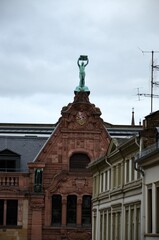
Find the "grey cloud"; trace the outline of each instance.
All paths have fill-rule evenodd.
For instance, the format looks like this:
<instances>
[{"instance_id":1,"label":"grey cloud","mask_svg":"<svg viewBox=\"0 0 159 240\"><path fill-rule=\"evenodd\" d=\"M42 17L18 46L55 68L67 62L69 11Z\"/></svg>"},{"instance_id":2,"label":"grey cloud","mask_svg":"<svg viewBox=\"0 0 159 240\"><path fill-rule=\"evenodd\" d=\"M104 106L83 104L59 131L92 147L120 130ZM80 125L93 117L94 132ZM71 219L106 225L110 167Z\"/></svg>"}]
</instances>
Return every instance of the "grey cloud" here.
<instances>
[{"instance_id":1,"label":"grey cloud","mask_svg":"<svg viewBox=\"0 0 159 240\"><path fill-rule=\"evenodd\" d=\"M158 39L159 35L158 24L158 5L157 0L143 0L139 1L121 0L107 1L103 0L97 1L87 0L83 5L81 1L65 0L34 0L36 1L28 0L0 0L0 78L1 83L0 94L3 98L8 97L28 98L33 97L33 101L41 94L52 95L54 99L54 93L69 96L72 100L74 88L79 84L77 61L80 54L85 54L89 56L90 62L86 69L86 84L94 95L114 99L130 98L134 89L141 86L145 86L145 91L149 90L147 85L149 80L151 55L144 56L139 49L146 50L158 50ZM133 103L127 100L126 108Z\"/></svg>"}]
</instances>

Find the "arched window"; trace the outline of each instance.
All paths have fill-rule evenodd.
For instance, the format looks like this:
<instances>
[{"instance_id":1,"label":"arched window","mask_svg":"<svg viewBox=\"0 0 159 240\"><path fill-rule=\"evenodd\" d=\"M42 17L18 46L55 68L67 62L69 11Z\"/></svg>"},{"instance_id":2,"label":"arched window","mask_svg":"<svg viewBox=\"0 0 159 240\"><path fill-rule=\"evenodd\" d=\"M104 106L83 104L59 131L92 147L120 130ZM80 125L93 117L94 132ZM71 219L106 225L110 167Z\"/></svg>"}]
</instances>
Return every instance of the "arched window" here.
<instances>
[{"instance_id":1,"label":"arched window","mask_svg":"<svg viewBox=\"0 0 159 240\"><path fill-rule=\"evenodd\" d=\"M69 165L70 171L81 171L79 170L84 171L82 170L88 171L87 167L90 161L89 157L85 154L81 153L75 153L77 154L73 154L70 158L70 167Z\"/></svg>"}]
</instances>

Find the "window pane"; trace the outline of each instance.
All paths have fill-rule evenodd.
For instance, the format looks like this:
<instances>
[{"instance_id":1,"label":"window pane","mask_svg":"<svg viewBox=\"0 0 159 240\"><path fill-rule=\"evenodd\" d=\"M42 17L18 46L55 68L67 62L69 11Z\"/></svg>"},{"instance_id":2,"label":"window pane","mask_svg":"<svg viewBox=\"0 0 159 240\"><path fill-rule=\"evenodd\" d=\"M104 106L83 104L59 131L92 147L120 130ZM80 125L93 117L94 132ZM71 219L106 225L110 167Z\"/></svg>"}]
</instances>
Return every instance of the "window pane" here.
<instances>
[{"instance_id":1,"label":"window pane","mask_svg":"<svg viewBox=\"0 0 159 240\"><path fill-rule=\"evenodd\" d=\"M100 239L102 240L103 228L103 213L101 211L100 216Z\"/></svg>"},{"instance_id":2,"label":"window pane","mask_svg":"<svg viewBox=\"0 0 159 240\"><path fill-rule=\"evenodd\" d=\"M111 212L109 212L108 217L108 240L112 239L111 238L111 223L112 225L111 218Z\"/></svg>"},{"instance_id":3,"label":"window pane","mask_svg":"<svg viewBox=\"0 0 159 240\"><path fill-rule=\"evenodd\" d=\"M85 154L79 153L81 154L75 154L71 156L70 161L70 170L76 171L80 170L84 171L82 170L88 171L88 169L86 168L88 165L90 161L89 157Z\"/></svg>"},{"instance_id":4,"label":"window pane","mask_svg":"<svg viewBox=\"0 0 159 240\"><path fill-rule=\"evenodd\" d=\"M127 208L125 211L125 239L128 239L129 235L129 211Z\"/></svg>"},{"instance_id":5,"label":"window pane","mask_svg":"<svg viewBox=\"0 0 159 240\"><path fill-rule=\"evenodd\" d=\"M134 163L134 159L131 160L132 167L132 171L131 172L132 176L130 177L133 179L131 179L133 182L135 175Z\"/></svg>"},{"instance_id":6,"label":"window pane","mask_svg":"<svg viewBox=\"0 0 159 240\"><path fill-rule=\"evenodd\" d=\"M129 182L129 160L127 160L126 163L126 183Z\"/></svg>"},{"instance_id":7,"label":"window pane","mask_svg":"<svg viewBox=\"0 0 159 240\"><path fill-rule=\"evenodd\" d=\"M100 176L101 183L100 184L101 188L101 192L103 192L103 188L104 184L103 186L103 180L104 174L102 172Z\"/></svg>"},{"instance_id":8,"label":"window pane","mask_svg":"<svg viewBox=\"0 0 159 240\"><path fill-rule=\"evenodd\" d=\"M16 161L14 160L8 160L7 163L7 171L10 172L14 172L16 168Z\"/></svg>"},{"instance_id":9,"label":"window pane","mask_svg":"<svg viewBox=\"0 0 159 240\"><path fill-rule=\"evenodd\" d=\"M134 238L134 206L133 206L130 211L130 222L131 220L130 225L130 240L133 240Z\"/></svg>"},{"instance_id":10,"label":"window pane","mask_svg":"<svg viewBox=\"0 0 159 240\"><path fill-rule=\"evenodd\" d=\"M91 196L83 196L82 207L82 224L91 224Z\"/></svg>"},{"instance_id":11,"label":"window pane","mask_svg":"<svg viewBox=\"0 0 159 240\"><path fill-rule=\"evenodd\" d=\"M6 162L5 160L4 160L0 160L0 171L7 171L7 170L6 167L7 169Z\"/></svg>"},{"instance_id":12,"label":"window pane","mask_svg":"<svg viewBox=\"0 0 159 240\"><path fill-rule=\"evenodd\" d=\"M14 172L19 169L20 165L20 155L13 152L7 149L6 149L2 151L0 151L0 171L3 171Z\"/></svg>"},{"instance_id":13,"label":"window pane","mask_svg":"<svg viewBox=\"0 0 159 240\"><path fill-rule=\"evenodd\" d=\"M137 207L136 220L136 240L140 240L141 233L140 232L141 227L140 226L140 207Z\"/></svg>"},{"instance_id":14,"label":"window pane","mask_svg":"<svg viewBox=\"0 0 159 240\"><path fill-rule=\"evenodd\" d=\"M61 224L62 208L62 197L59 195L53 195L52 198L52 224L59 224L59 225Z\"/></svg>"},{"instance_id":15,"label":"window pane","mask_svg":"<svg viewBox=\"0 0 159 240\"><path fill-rule=\"evenodd\" d=\"M7 203L7 215L6 224L9 225L17 225L17 217L18 201L16 200L8 200Z\"/></svg>"},{"instance_id":16,"label":"window pane","mask_svg":"<svg viewBox=\"0 0 159 240\"><path fill-rule=\"evenodd\" d=\"M4 200L0 200L0 225L3 225L4 211Z\"/></svg>"},{"instance_id":17,"label":"window pane","mask_svg":"<svg viewBox=\"0 0 159 240\"><path fill-rule=\"evenodd\" d=\"M121 186L121 164L118 164L118 186Z\"/></svg>"},{"instance_id":18,"label":"window pane","mask_svg":"<svg viewBox=\"0 0 159 240\"><path fill-rule=\"evenodd\" d=\"M156 190L156 232L159 233L159 187L157 187Z\"/></svg>"},{"instance_id":19,"label":"window pane","mask_svg":"<svg viewBox=\"0 0 159 240\"><path fill-rule=\"evenodd\" d=\"M74 195L69 195L67 198L67 224L76 224L76 215L77 201L77 197Z\"/></svg>"},{"instance_id":20,"label":"window pane","mask_svg":"<svg viewBox=\"0 0 159 240\"><path fill-rule=\"evenodd\" d=\"M106 170L105 175L105 179L104 177L105 185L105 192L108 188L108 172Z\"/></svg>"},{"instance_id":21,"label":"window pane","mask_svg":"<svg viewBox=\"0 0 159 240\"><path fill-rule=\"evenodd\" d=\"M96 227L97 223L96 214L93 218L94 223L93 227L94 225L93 230L93 240L96 240Z\"/></svg>"},{"instance_id":22,"label":"window pane","mask_svg":"<svg viewBox=\"0 0 159 240\"><path fill-rule=\"evenodd\" d=\"M148 233L152 233L152 189L148 189Z\"/></svg>"},{"instance_id":23,"label":"window pane","mask_svg":"<svg viewBox=\"0 0 159 240\"><path fill-rule=\"evenodd\" d=\"M113 169L113 188L117 187L116 186L116 176L117 178L116 171L116 166L114 166Z\"/></svg>"}]
</instances>

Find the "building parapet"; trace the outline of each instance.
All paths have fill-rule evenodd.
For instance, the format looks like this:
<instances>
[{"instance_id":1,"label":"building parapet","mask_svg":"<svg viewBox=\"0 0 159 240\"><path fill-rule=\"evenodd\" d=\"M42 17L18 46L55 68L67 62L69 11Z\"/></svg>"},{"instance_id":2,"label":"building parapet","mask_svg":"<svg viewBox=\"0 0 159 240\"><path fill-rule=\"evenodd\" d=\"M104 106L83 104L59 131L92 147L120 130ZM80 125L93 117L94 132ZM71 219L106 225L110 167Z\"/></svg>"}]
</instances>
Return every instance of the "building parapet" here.
<instances>
[{"instance_id":1,"label":"building parapet","mask_svg":"<svg viewBox=\"0 0 159 240\"><path fill-rule=\"evenodd\" d=\"M137 153L136 158L138 161L141 157L142 158L152 153L158 149L159 149L159 142L156 142L156 143L149 146L142 150L138 153Z\"/></svg>"}]
</instances>

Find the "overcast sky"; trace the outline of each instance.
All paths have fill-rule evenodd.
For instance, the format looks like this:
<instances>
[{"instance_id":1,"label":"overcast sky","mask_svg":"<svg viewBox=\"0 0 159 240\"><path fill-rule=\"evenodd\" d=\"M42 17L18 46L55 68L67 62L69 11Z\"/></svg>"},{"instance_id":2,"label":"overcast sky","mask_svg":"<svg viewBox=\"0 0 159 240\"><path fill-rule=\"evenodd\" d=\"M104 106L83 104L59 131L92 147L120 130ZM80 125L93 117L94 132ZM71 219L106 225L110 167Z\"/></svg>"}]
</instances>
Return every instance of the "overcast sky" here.
<instances>
[{"instance_id":1,"label":"overcast sky","mask_svg":"<svg viewBox=\"0 0 159 240\"><path fill-rule=\"evenodd\" d=\"M90 92L90 102L94 104L101 109L103 120L114 124L131 124L131 113L133 107L135 112L135 123L138 124L151 110L150 97L140 96L140 102L137 93L138 87L140 93L150 94L151 66L151 51L159 51L159 0L85 0L85 1L73 0L0 0L0 103L1 109L0 122L25 123L56 123L60 116L62 107L73 101L74 97L74 91L79 82L79 70L77 64L77 60L80 55L88 55L89 59L89 63L86 68L86 84L89 88ZM153 105L153 111L159 110L159 98L154 98ZM159 65L159 53L154 53L154 63ZM159 81L159 72L154 72L154 81ZM159 87L154 86L154 93L159 95ZM142 51L150 51L150 53L142 53Z\"/></svg>"}]
</instances>

